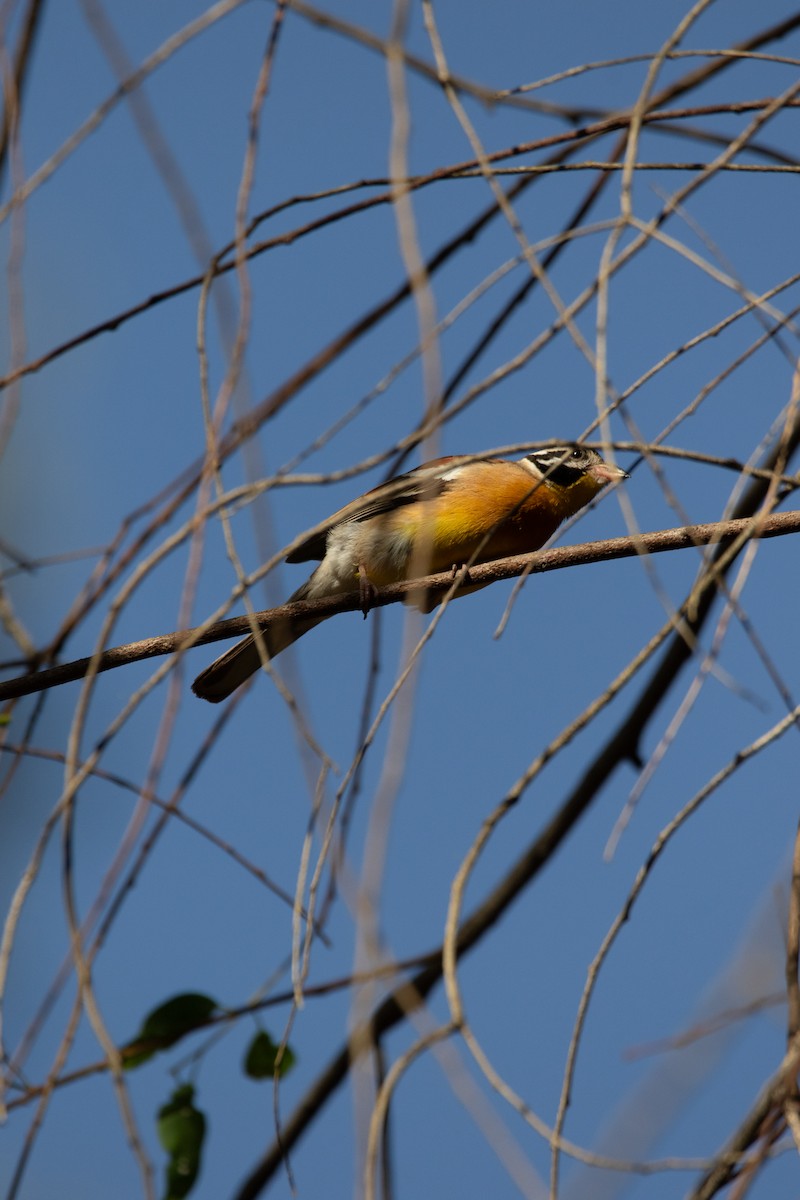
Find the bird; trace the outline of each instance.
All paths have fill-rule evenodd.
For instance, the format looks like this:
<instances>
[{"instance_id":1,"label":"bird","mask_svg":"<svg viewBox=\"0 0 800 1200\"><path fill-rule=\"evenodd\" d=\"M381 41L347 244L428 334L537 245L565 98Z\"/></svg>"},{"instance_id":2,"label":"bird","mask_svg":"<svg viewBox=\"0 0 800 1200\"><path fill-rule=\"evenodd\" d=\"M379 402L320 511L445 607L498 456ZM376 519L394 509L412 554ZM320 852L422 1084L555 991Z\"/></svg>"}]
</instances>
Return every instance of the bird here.
<instances>
[{"instance_id":1,"label":"bird","mask_svg":"<svg viewBox=\"0 0 800 1200\"><path fill-rule=\"evenodd\" d=\"M597 451L574 442L537 450L520 459L444 457L426 463L372 489L338 511L290 552L286 563L320 562L309 578L289 599L290 603L359 592L365 617L373 590L411 578L462 568L542 548L563 521L574 515L608 485L629 478L625 471L604 461ZM215 704L223 701L262 666L262 659L255 636L250 635L222 654L194 679L192 689L196 696ZM261 632L264 648L270 660L323 620L324 616L284 620ZM410 593L406 600L424 612L430 611L438 601L422 591ZM488 584L469 584L468 577L458 596Z\"/></svg>"}]
</instances>

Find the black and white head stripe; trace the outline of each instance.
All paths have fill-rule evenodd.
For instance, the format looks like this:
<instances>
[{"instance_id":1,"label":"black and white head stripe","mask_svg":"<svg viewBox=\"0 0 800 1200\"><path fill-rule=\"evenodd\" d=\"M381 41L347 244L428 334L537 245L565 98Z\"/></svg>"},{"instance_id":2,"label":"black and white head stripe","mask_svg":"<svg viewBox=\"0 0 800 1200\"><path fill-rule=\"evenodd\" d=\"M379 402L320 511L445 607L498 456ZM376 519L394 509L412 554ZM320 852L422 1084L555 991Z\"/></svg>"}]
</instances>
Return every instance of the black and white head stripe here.
<instances>
[{"instance_id":1,"label":"black and white head stripe","mask_svg":"<svg viewBox=\"0 0 800 1200\"><path fill-rule=\"evenodd\" d=\"M536 451L528 456L526 460L545 481L563 487L567 487L581 479L591 467L602 462L601 456L592 449L572 444L554 447Z\"/></svg>"}]
</instances>

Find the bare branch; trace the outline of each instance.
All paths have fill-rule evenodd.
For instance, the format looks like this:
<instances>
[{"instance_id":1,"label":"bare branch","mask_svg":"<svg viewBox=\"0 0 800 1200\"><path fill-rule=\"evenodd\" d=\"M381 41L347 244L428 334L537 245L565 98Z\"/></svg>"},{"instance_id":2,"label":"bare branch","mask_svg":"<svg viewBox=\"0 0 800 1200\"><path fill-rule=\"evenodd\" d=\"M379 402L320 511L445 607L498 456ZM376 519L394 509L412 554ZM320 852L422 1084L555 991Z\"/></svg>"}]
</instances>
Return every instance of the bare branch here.
<instances>
[{"instance_id":1,"label":"bare branch","mask_svg":"<svg viewBox=\"0 0 800 1200\"><path fill-rule=\"evenodd\" d=\"M468 582L486 584L517 577L525 573L534 574L625 558L729 542L741 536L767 538L800 532L800 509L782 514L775 514L754 520L749 518L663 530L634 537L615 538L502 559L470 568ZM99 673L138 661L183 651L190 648L252 633L253 617L243 616L220 621L208 628L202 627L145 639L103 651L96 668ZM284 605L254 614L258 628L267 629L274 623L309 617L327 617L344 612L361 611L361 600L358 591L341 596ZM31 694L85 677L94 659L85 658L0 683L0 701ZM415 580L404 581L376 591L371 607L381 607L406 600L423 591L442 597L453 587L453 573L443 572Z\"/></svg>"}]
</instances>

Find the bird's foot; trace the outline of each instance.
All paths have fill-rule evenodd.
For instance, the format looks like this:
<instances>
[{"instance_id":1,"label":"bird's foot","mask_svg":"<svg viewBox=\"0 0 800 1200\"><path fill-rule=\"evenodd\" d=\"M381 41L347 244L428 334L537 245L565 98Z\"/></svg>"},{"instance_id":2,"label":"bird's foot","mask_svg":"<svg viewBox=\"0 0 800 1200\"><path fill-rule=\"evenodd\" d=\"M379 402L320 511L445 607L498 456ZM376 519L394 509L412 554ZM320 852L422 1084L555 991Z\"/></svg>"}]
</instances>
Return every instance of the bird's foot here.
<instances>
[{"instance_id":1,"label":"bird's foot","mask_svg":"<svg viewBox=\"0 0 800 1200\"><path fill-rule=\"evenodd\" d=\"M358 572L359 574L359 587L360 607L365 619L372 605L376 593L376 589L369 578L363 564L359 564Z\"/></svg>"}]
</instances>

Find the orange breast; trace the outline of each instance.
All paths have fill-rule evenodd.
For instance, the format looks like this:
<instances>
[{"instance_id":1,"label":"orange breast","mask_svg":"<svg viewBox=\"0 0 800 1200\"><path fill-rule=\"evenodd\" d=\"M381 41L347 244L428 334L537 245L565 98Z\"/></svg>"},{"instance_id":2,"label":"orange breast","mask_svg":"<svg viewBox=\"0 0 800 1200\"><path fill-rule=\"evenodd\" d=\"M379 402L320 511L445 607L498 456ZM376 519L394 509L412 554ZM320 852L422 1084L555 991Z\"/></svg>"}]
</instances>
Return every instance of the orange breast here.
<instances>
[{"instance_id":1,"label":"orange breast","mask_svg":"<svg viewBox=\"0 0 800 1200\"><path fill-rule=\"evenodd\" d=\"M404 514L393 514L399 526L404 524L418 546L424 570L414 563L413 574L446 570L471 559L480 562L536 550L551 536L562 519L556 495L546 484L535 488L535 480L523 469L512 463L474 463L463 476L457 476L443 495ZM426 535L429 541L423 552Z\"/></svg>"},{"instance_id":2,"label":"orange breast","mask_svg":"<svg viewBox=\"0 0 800 1200\"><path fill-rule=\"evenodd\" d=\"M563 520L575 514L601 490L603 484L587 474L569 487L540 483L523 465L492 459L453 470L441 495L399 506L365 521L354 548L353 571L357 580L358 562L362 563L375 587L452 568L470 561L478 563L537 550L551 537Z\"/></svg>"}]
</instances>

